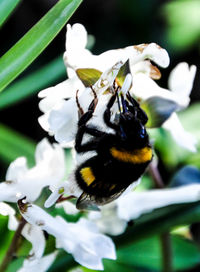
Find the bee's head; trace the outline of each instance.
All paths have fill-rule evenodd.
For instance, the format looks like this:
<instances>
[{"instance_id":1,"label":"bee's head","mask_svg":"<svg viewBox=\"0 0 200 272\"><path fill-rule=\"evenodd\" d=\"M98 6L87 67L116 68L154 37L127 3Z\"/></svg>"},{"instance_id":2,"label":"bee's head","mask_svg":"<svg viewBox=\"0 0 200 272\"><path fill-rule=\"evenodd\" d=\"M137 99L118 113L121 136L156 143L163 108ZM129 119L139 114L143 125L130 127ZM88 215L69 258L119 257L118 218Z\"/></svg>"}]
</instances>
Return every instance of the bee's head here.
<instances>
[{"instance_id":1,"label":"bee's head","mask_svg":"<svg viewBox=\"0 0 200 272\"><path fill-rule=\"evenodd\" d=\"M128 140L140 142L146 142L147 138L148 140L148 135L144 126L141 121L141 120L136 117L135 117L133 113L129 111L120 114L119 121L120 134L121 138L125 140L126 141Z\"/></svg>"}]
</instances>

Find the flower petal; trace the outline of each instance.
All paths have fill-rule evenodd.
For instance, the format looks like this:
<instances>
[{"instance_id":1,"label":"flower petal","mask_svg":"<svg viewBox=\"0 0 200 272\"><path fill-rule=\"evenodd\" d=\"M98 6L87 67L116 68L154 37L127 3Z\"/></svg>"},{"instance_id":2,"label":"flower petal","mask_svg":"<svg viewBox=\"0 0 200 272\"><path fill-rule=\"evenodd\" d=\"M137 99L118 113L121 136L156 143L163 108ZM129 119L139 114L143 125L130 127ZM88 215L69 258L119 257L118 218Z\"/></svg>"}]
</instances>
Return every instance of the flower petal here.
<instances>
[{"instance_id":1,"label":"flower petal","mask_svg":"<svg viewBox=\"0 0 200 272\"><path fill-rule=\"evenodd\" d=\"M43 231L38 226L34 226L27 223L24 227L22 231L22 235L32 244L32 248L29 254L32 257L28 259L37 259L41 258L44 252L45 248L45 239Z\"/></svg>"},{"instance_id":2,"label":"flower petal","mask_svg":"<svg viewBox=\"0 0 200 272\"><path fill-rule=\"evenodd\" d=\"M112 202L112 203L105 205L101 207L101 212L99 213L92 211L88 215L90 220L94 222L97 226L101 233L105 233L111 235L118 235L122 234L125 230L127 225L127 222L124 220L118 217L117 213L117 209L116 202Z\"/></svg>"},{"instance_id":3,"label":"flower petal","mask_svg":"<svg viewBox=\"0 0 200 272\"><path fill-rule=\"evenodd\" d=\"M0 202L0 214L4 216L9 216L8 225L8 229L14 231L16 230L18 226L18 222L15 216L16 213L14 209L7 204L2 202Z\"/></svg>"},{"instance_id":4,"label":"flower petal","mask_svg":"<svg viewBox=\"0 0 200 272\"><path fill-rule=\"evenodd\" d=\"M155 209L174 204L193 202L200 201L200 184L193 184L189 185L171 189L161 189L151 190L144 192L132 192L123 197L119 198L117 202L118 210L118 217L127 221L140 217L142 214L149 213Z\"/></svg>"},{"instance_id":5,"label":"flower petal","mask_svg":"<svg viewBox=\"0 0 200 272\"><path fill-rule=\"evenodd\" d=\"M52 87L50 87L39 92L38 97L40 98L44 98L40 101L39 106L40 110L45 113L52 109L60 100L64 99L68 99L74 96L77 89L82 90L84 87L80 80L79 80L77 76L75 76L73 77L68 79Z\"/></svg>"},{"instance_id":6,"label":"flower petal","mask_svg":"<svg viewBox=\"0 0 200 272\"><path fill-rule=\"evenodd\" d=\"M14 162L13 161L10 165L7 170L6 176L6 180L11 181L16 180L14 179L19 179L28 172L27 161L25 157L19 157L21 158L17 158Z\"/></svg>"},{"instance_id":7,"label":"flower petal","mask_svg":"<svg viewBox=\"0 0 200 272\"><path fill-rule=\"evenodd\" d=\"M80 210L78 210L74 204L68 201L63 201L61 202L56 204L56 208L63 208L66 214L74 215L80 212Z\"/></svg>"},{"instance_id":8,"label":"flower petal","mask_svg":"<svg viewBox=\"0 0 200 272\"><path fill-rule=\"evenodd\" d=\"M192 134L184 130L184 129L176 113L173 113L170 117L163 125L163 127L169 131L176 142L177 144L186 149L187 149L192 152L196 152L196 148L197 140Z\"/></svg>"},{"instance_id":9,"label":"flower petal","mask_svg":"<svg viewBox=\"0 0 200 272\"><path fill-rule=\"evenodd\" d=\"M133 59L135 64L136 62L135 60L137 59L137 63L138 62L142 60L149 59L153 61L158 65L164 68L168 67L169 63L169 56L166 50L162 48L158 45L155 43L152 43L148 44L142 44L134 46L134 50L135 48L138 52L138 57L139 59L135 58Z\"/></svg>"},{"instance_id":10,"label":"flower petal","mask_svg":"<svg viewBox=\"0 0 200 272\"><path fill-rule=\"evenodd\" d=\"M47 271L50 266L51 266L55 259L57 254L57 252L54 252L50 254L43 257L39 259L33 259L35 260L30 259L26 259L23 264L23 266L16 272L43 272Z\"/></svg>"},{"instance_id":11,"label":"flower petal","mask_svg":"<svg viewBox=\"0 0 200 272\"><path fill-rule=\"evenodd\" d=\"M196 72L196 68L197 69L195 65L192 65L190 68L189 65L187 63L183 62L181 63L179 63L171 72L168 80L169 88L172 91L177 95L177 97L180 101L179 103L183 105L188 106L190 99L189 101L189 96L191 92L193 85L194 80Z\"/></svg>"},{"instance_id":12,"label":"flower petal","mask_svg":"<svg viewBox=\"0 0 200 272\"><path fill-rule=\"evenodd\" d=\"M0 183L0 201L17 202L21 198L26 197L28 201L32 201L36 200L39 196L41 192L44 187L49 186L52 188L56 185L61 181L65 174L65 158L63 149L58 145L51 146L46 139L45 139L40 142L36 148L36 165L30 169L27 168L25 158L18 158L9 166L6 177L8 181Z\"/></svg>"}]
</instances>

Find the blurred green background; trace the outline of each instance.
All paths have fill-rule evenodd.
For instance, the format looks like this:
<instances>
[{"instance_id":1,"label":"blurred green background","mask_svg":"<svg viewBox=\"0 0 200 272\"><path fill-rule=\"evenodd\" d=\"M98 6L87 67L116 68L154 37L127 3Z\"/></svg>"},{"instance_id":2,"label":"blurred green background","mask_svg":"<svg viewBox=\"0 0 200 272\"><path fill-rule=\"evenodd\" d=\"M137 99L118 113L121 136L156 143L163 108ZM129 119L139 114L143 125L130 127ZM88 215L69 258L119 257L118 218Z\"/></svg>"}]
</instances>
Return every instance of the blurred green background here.
<instances>
[{"instance_id":1,"label":"blurred green background","mask_svg":"<svg viewBox=\"0 0 200 272\"><path fill-rule=\"evenodd\" d=\"M200 62L200 0L173 0L169 1L149 0L84 0L81 5L69 21L70 25L78 22L84 24L89 34L94 36L95 42L92 48L93 53L98 54L106 50L143 43L155 42L167 50L170 56L170 66L166 69L161 69L162 77L159 83L162 87L167 87L167 79L170 72L177 63L184 61L197 66L197 72L191 97L191 102L195 106L189 109L181 119L188 129L196 134L200 144L199 125L200 107L194 104L199 102L200 98L199 88L200 84L199 66ZM38 102L37 93L42 89L56 84L66 78L65 68L61 58L65 48L65 41L66 29L64 28L42 54L11 84L0 94L0 122L32 140L25 145L25 141L15 139L22 139L12 132L3 135L4 127L0 124L0 141L7 139L6 145L0 145L0 178L4 179L7 166L11 160L18 156L18 149L11 148L13 154L9 154L9 147L14 143L17 147L21 146L21 150L26 154L30 151L30 161L32 157L34 144L48 135L38 124L37 119L41 114L38 108ZM22 0L13 13L0 30L1 38L0 55L4 54L58 1L54 0ZM120 257L117 269L121 266L122 271L159 271L161 260L158 245L158 236L134 243L118 253ZM157 136L156 149L160 159L160 170L166 183L180 167L189 163L200 168L200 152L193 155L186 153L181 149L177 148L165 131L160 131ZM192 225L193 234L198 245L197 247L188 241L173 237L173 242L175 246L175 257L176 271L180 271L184 267L190 271L200 271L199 234L199 223ZM111 265L105 262L107 271L117 271L113 261ZM12 101L14 91L22 96L17 100ZM152 247L154 253L148 255ZM11 98L7 95L12 92ZM191 269L192 265L196 268Z\"/></svg>"}]
</instances>

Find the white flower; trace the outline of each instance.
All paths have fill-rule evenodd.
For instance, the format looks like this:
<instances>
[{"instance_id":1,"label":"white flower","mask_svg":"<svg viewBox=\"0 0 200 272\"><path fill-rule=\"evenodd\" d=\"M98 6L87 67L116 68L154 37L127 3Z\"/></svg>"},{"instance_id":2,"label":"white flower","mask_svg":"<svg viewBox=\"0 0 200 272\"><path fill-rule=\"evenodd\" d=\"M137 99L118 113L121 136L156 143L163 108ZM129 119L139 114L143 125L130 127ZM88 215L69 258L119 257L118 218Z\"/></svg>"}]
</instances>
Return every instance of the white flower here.
<instances>
[{"instance_id":1,"label":"white flower","mask_svg":"<svg viewBox=\"0 0 200 272\"><path fill-rule=\"evenodd\" d=\"M103 270L102 258L116 259L115 248L113 243L111 239L104 235L99 233L94 223L82 218L76 223L68 223L62 218L58 216L54 218L37 206L33 204L23 204L23 201L19 201L19 207L22 215L24 219L32 225L37 226L46 231L52 235L56 238L56 248L62 248L73 255L75 260L82 265L87 267L91 269Z\"/></svg>"},{"instance_id":2,"label":"white flower","mask_svg":"<svg viewBox=\"0 0 200 272\"><path fill-rule=\"evenodd\" d=\"M134 75L133 76L133 86L130 92L137 97L143 100L147 99L154 96L158 96L175 101L179 106L180 108L184 108L188 106L190 100L189 98L193 85L194 78L196 73L196 66L193 65L189 68L188 64L183 62L178 64L171 72L169 78L168 84L170 90L162 88L153 80L146 74L140 72Z\"/></svg>"},{"instance_id":3,"label":"white flower","mask_svg":"<svg viewBox=\"0 0 200 272\"><path fill-rule=\"evenodd\" d=\"M51 265L54 261L56 257L57 253L58 252L54 252L50 254L40 258L41 259L37 259L31 260L33 259L28 259L24 260L23 265L17 272L46 272Z\"/></svg>"},{"instance_id":4,"label":"white flower","mask_svg":"<svg viewBox=\"0 0 200 272\"><path fill-rule=\"evenodd\" d=\"M186 203L200 201L200 184L192 184L190 185L182 186L177 188L163 189L158 189L141 192L131 192L127 195L123 196L116 201L118 217L127 221L138 218L143 214L152 212L155 209L167 206L174 204Z\"/></svg>"},{"instance_id":5,"label":"white flower","mask_svg":"<svg viewBox=\"0 0 200 272\"><path fill-rule=\"evenodd\" d=\"M6 177L6 181L0 184L0 201L16 202L21 198L26 197L27 201L35 201L39 196L41 192L44 187L49 186L52 190L56 184L64 177L65 171L65 163L64 152L61 147L57 144L51 146L45 138L37 145L35 155L36 165L30 169L27 167L27 163L26 158L22 157L17 159L11 163L7 171Z\"/></svg>"},{"instance_id":6,"label":"white flower","mask_svg":"<svg viewBox=\"0 0 200 272\"><path fill-rule=\"evenodd\" d=\"M170 74L168 83L170 89L175 96L176 100L183 108L188 106L188 105L190 101L190 97L189 97L192 90L194 79L196 72L196 66L192 65L191 67L186 63L179 63L172 71ZM184 130L184 129L176 113L173 113L170 117L163 125L163 127L169 131L176 142L181 146L187 149L192 152L195 152L196 150L197 139L190 133Z\"/></svg>"},{"instance_id":7,"label":"white flower","mask_svg":"<svg viewBox=\"0 0 200 272\"><path fill-rule=\"evenodd\" d=\"M34 226L27 223L23 228L22 233L23 236L32 244L32 248L30 252L29 253L29 260L40 259L43 255L45 248L45 239L43 231L38 226Z\"/></svg>"},{"instance_id":8,"label":"white flower","mask_svg":"<svg viewBox=\"0 0 200 272\"><path fill-rule=\"evenodd\" d=\"M89 212L88 217L91 221L95 222L95 223L100 231L100 232L109 234L110 235L118 235L122 234L125 230L127 225L127 221L123 219L120 218L117 213L117 209L116 202L118 201L112 201L114 202L108 204L101 207L101 211L97 213L98 212L94 211Z\"/></svg>"},{"instance_id":9,"label":"white flower","mask_svg":"<svg viewBox=\"0 0 200 272\"><path fill-rule=\"evenodd\" d=\"M83 25L79 24L74 24L73 26L67 25L66 44L66 51L64 54L64 61L66 66L75 70L79 68L94 68L99 70L104 71L116 63L120 61L124 62L129 58L131 67L137 63L146 60L144 59L149 59L153 61L157 64L162 67L167 67L169 64L169 57L166 51L154 43L148 44L142 44L135 46L130 46L120 49L109 50L99 55L94 55L88 50L85 47L87 43L87 33Z\"/></svg>"},{"instance_id":10,"label":"white flower","mask_svg":"<svg viewBox=\"0 0 200 272\"><path fill-rule=\"evenodd\" d=\"M66 44L66 51L64 54L64 60L67 70L69 76L68 80L55 86L39 92L39 97L44 98L40 103L40 108L45 114L38 119L43 128L53 135L58 142L65 146L71 146L76 134L78 115L75 97L76 90L79 89L80 104L85 111L93 98L92 92L86 88L86 90L74 71L79 68L92 68L103 72L109 70L115 63L120 62L124 63L128 58L133 82L130 92L132 95L143 101L154 96L158 96L170 100L175 101L179 107L179 109L184 108L189 104L189 96L192 88L194 77L196 72L196 68L193 64L189 69L188 63L180 63L171 73L169 79L169 90L161 87L152 79L158 79L161 75L158 69L151 64L149 60L153 60L158 65L165 68L169 65L169 57L166 51L154 43L148 44L142 44L134 46L129 46L121 49L109 50L99 55L93 55L89 50L85 48L87 43L87 33L83 25L79 24L74 24L73 26L67 25ZM194 137L184 130L179 122L178 118L174 118L174 113L169 120L163 126L170 131L173 137L182 134L182 140L177 142L179 145L192 151L196 150ZM99 101L93 120L95 124L95 116L100 116L100 112L103 112L104 107L110 96L106 96L101 100L101 90L98 94ZM104 72L104 76L108 77L108 73ZM67 101L62 98L69 98L73 97ZM177 124L176 129L173 128L175 123ZM102 119L98 124L103 124ZM110 86L113 84L110 80ZM98 111L101 107L102 111ZM177 140L177 136L173 139Z\"/></svg>"},{"instance_id":11,"label":"white flower","mask_svg":"<svg viewBox=\"0 0 200 272\"><path fill-rule=\"evenodd\" d=\"M180 62L171 72L168 81L169 89L177 96L177 100L179 100L179 104L181 104L185 107L187 107L190 101L189 97L192 89L195 76L196 72L197 69L195 65L191 65L191 68L187 63L183 62Z\"/></svg>"},{"instance_id":12,"label":"white flower","mask_svg":"<svg viewBox=\"0 0 200 272\"><path fill-rule=\"evenodd\" d=\"M196 152L196 148L197 140L192 134L186 131L185 130L182 125L176 113L173 113L170 117L163 125L164 128L169 131L176 142L179 145L188 150L192 152Z\"/></svg>"},{"instance_id":13,"label":"white flower","mask_svg":"<svg viewBox=\"0 0 200 272\"><path fill-rule=\"evenodd\" d=\"M106 233L112 235L120 235L126 230L127 224L130 220L134 220L145 214L151 213L153 210L175 204L181 204L185 203L196 202L200 200L200 184L191 184L176 188L164 189L154 189L146 191L133 191L123 195L116 200L111 203L106 205L101 208L101 212L97 213L98 212L89 211L88 218L94 222L95 222L101 232Z\"/></svg>"},{"instance_id":14,"label":"white flower","mask_svg":"<svg viewBox=\"0 0 200 272\"><path fill-rule=\"evenodd\" d=\"M72 77L74 78L70 78L53 87L50 87L38 93L39 98L43 98L42 99L39 104L39 106L40 110L45 114L38 118L38 120L43 129L47 131L51 134L55 133L53 132L55 131L50 131L53 129L49 123L49 117L51 110L55 110L60 107L62 107L62 103L65 101L62 99L69 99L75 95L76 90L79 90L80 92L85 89L82 83L77 77L77 76ZM68 106L69 108L69 112L71 109L70 104ZM74 107L73 110L74 112Z\"/></svg>"},{"instance_id":15,"label":"white flower","mask_svg":"<svg viewBox=\"0 0 200 272\"><path fill-rule=\"evenodd\" d=\"M111 86L118 72L120 67L117 63L123 64L128 58L129 60L132 75L139 72L153 77L158 72L150 63L147 59L152 60L160 66L163 67L167 67L169 63L169 57L166 51L154 43L148 44L143 44L135 46L130 46L122 49L110 50L98 55L94 55L85 48L87 41L87 33L84 27L80 24L76 24L71 27L70 25L67 26L66 45L66 51L64 54L64 59L69 78L68 80L55 86L42 91L39 93L39 97L43 98L39 105L40 109L45 113L39 119L41 126L52 135L55 135L55 139L60 143L65 146L74 139L76 132L76 125L78 118L77 106L75 97L77 88L79 91L79 99L83 110L87 110L88 107L93 98L92 90L85 89L75 72L76 68L92 68L100 70L103 73L100 79L93 87L97 94L99 99L104 90ZM98 109L108 101L110 95L103 98L103 104L99 100L95 113L98 115ZM62 100L69 97L73 97L67 101Z\"/></svg>"},{"instance_id":16,"label":"white flower","mask_svg":"<svg viewBox=\"0 0 200 272\"><path fill-rule=\"evenodd\" d=\"M45 272L49 268L56 258L57 252L53 252L53 253L43 257L44 252L46 243L43 231L39 226L33 225L26 223L22 230L22 234L26 240L27 239L32 245L32 249L30 250L28 258L24 260L22 267L17 271L20 272L36 272L40 271L41 272Z\"/></svg>"},{"instance_id":17,"label":"white flower","mask_svg":"<svg viewBox=\"0 0 200 272\"><path fill-rule=\"evenodd\" d=\"M66 214L74 215L80 212L80 210L78 210L74 204L69 201L63 201L61 202L56 204L55 208L63 208Z\"/></svg>"},{"instance_id":18,"label":"white flower","mask_svg":"<svg viewBox=\"0 0 200 272\"><path fill-rule=\"evenodd\" d=\"M74 93L71 99L67 101L61 99L51 110L46 112L46 114L41 118L48 118L48 125L44 127L48 126L51 133L55 134L55 139L59 142L63 144L67 144L72 141L75 137L76 132L77 128L78 115L78 111L76 103L76 89L74 89ZM103 73L100 78L93 87L93 88L99 97L108 87L112 86L114 80L122 64L123 63L119 62L114 65ZM93 94L90 88L85 88L81 91L79 88L79 101L84 111L87 109L93 99ZM99 101L95 112L97 113L99 109L102 111L102 105L101 101ZM95 114L98 116L100 114Z\"/></svg>"}]
</instances>

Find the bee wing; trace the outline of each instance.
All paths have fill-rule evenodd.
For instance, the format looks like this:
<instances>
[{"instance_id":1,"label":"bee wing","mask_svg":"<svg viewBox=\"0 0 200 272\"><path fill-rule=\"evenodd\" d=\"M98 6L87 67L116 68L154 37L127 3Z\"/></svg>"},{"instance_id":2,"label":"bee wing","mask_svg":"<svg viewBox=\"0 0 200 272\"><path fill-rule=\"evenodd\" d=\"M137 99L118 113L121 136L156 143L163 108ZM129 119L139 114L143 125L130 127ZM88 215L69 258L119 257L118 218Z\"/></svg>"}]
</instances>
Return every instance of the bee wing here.
<instances>
[{"instance_id":1,"label":"bee wing","mask_svg":"<svg viewBox=\"0 0 200 272\"><path fill-rule=\"evenodd\" d=\"M80 210L87 210L100 211L100 210L97 205L96 205L94 201L93 202L90 195L83 192L79 198L78 199L76 203L76 208Z\"/></svg>"},{"instance_id":2,"label":"bee wing","mask_svg":"<svg viewBox=\"0 0 200 272\"><path fill-rule=\"evenodd\" d=\"M104 205L109 203L118 198L126 189L126 187L118 192L107 197L103 197L91 195L86 193L82 193L81 195L78 199L76 203L76 208L80 210L87 210L100 211L98 205Z\"/></svg>"}]
</instances>

